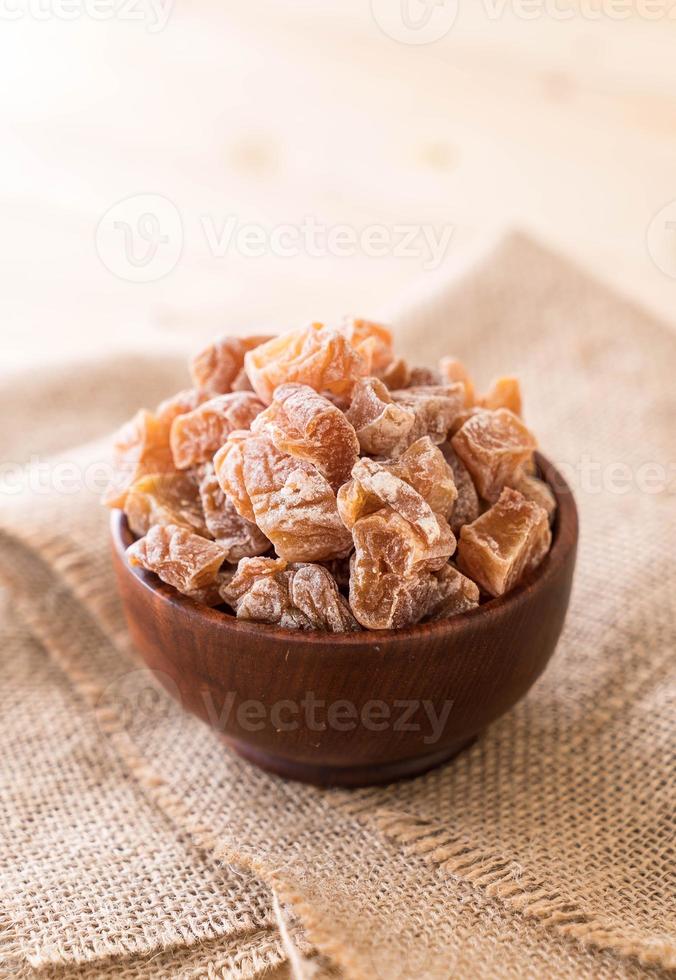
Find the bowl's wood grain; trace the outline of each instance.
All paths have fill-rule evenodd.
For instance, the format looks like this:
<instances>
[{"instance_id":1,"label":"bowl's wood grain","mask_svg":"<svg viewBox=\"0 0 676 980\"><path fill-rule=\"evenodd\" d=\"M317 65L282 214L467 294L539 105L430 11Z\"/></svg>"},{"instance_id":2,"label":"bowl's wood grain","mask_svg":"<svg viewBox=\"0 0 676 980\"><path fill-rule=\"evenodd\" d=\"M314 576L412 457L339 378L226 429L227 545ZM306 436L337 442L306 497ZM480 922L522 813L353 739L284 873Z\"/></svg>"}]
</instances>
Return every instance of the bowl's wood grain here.
<instances>
[{"instance_id":1,"label":"bowl's wood grain","mask_svg":"<svg viewBox=\"0 0 676 980\"><path fill-rule=\"evenodd\" d=\"M120 592L132 638L150 668L174 684L183 706L217 728L235 750L256 764L288 777L323 785L364 785L415 775L453 756L526 693L545 667L556 646L566 614L574 570L578 529L577 513L572 493L554 467L540 456L540 470L556 495L558 506L552 549L539 568L513 591L455 619L400 630L339 635L293 632L237 620L225 611L208 609L178 594L152 574L128 566L124 552L133 539L121 511L112 516L113 556Z\"/></svg>"}]
</instances>

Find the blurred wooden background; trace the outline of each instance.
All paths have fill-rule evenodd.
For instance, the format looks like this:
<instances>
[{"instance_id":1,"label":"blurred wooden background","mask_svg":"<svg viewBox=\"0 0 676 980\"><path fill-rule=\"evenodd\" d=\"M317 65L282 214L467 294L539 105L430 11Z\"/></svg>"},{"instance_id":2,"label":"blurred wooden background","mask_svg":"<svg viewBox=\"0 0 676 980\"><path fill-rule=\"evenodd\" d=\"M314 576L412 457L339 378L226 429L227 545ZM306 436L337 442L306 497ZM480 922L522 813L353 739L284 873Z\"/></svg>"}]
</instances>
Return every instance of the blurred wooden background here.
<instances>
[{"instance_id":1,"label":"blurred wooden background","mask_svg":"<svg viewBox=\"0 0 676 980\"><path fill-rule=\"evenodd\" d=\"M574 15L563 22L543 12L532 21L509 12L489 17L500 5L462 0L453 29L433 44L409 44L390 38L378 23L378 0L246 0L176 0L161 31L149 0L129 0L128 8L144 19L95 20L84 1L72 21L48 13L38 17L36 0L23 0L19 16L0 16L0 123L2 127L0 226L2 369L6 372L47 361L156 342L166 349L192 347L217 329L281 325L353 311L376 314L424 278L458 271L507 227L520 227L561 249L635 299L673 320L676 309L676 282L651 259L646 239L653 216L676 196L676 10L648 20L640 3L625 4L629 18L590 14L590 4L558 2ZM424 224L453 231L441 274L426 267L427 256L305 254L248 256L233 246L220 256L211 251L203 219L217 229L227 218L268 229L300 225L307 217L329 228ZM173 269L155 281L131 282L106 268L97 244L97 225L115 202L139 194L160 195L174 204L182 224L182 251ZM657 246L676 277L676 230Z\"/></svg>"}]
</instances>

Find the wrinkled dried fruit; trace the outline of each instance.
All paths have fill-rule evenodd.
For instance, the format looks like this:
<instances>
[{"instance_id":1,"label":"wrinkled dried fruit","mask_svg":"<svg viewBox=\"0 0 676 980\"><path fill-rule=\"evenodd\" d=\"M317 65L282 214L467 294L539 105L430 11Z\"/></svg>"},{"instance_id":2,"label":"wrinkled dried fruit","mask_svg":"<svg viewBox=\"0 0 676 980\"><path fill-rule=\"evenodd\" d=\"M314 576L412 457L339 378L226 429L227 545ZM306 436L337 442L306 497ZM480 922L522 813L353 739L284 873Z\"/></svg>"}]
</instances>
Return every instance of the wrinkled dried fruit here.
<instances>
[{"instance_id":1,"label":"wrinkled dried fruit","mask_svg":"<svg viewBox=\"0 0 676 980\"><path fill-rule=\"evenodd\" d=\"M359 455L359 442L353 427L340 410L327 399L306 385L288 384L276 388L271 405L257 417L250 427L254 433L267 435L280 451L314 464L333 487L337 488L349 478L351 470Z\"/></svg>"},{"instance_id":2,"label":"wrinkled dried fruit","mask_svg":"<svg viewBox=\"0 0 676 980\"><path fill-rule=\"evenodd\" d=\"M350 344L343 334L316 322L304 329L289 332L279 336L247 353L245 357L245 367L253 388L267 405L271 402L275 388L282 384L295 382L308 385L319 392L328 391L338 395L349 395L355 381L361 376L368 374L369 364Z\"/></svg>"},{"instance_id":3,"label":"wrinkled dried fruit","mask_svg":"<svg viewBox=\"0 0 676 980\"><path fill-rule=\"evenodd\" d=\"M489 410L496 410L502 408L507 409L519 416L522 414L522 400L519 381L513 377L501 377L493 382L487 393L478 400L479 405Z\"/></svg>"},{"instance_id":4,"label":"wrinkled dried fruit","mask_svg":"<svg viewBox=\"0 0 676 980\"><path fill-rule=\"evenodd\" d=\"M236 432L213 460L220 486L232 500L241 516L251 515L256 524L273 544L279 556L289 561L313 561L346 556L351 549L351 536L342 523L338 514L335 494L329 483L313 465L280 452L268 437Z\"/></svg>"},{"instance_id":5,"label":"wrinkled dried fruit","mask_svg":"<svg viewBox=\"0 0 676 980\"><path fill-rule=\"evenodd\" d=\"M525 573L537 567L548 551L551 543L551 535L547 514L541 507L525 499L521 493L506 487L497 502L474 522L462 528L458 549L458 561L460 569L470 576L487 592L494 596L502 595L517 584Z\"/></svg>"},{"instance_id":6,"label":"wrinkled dried fruit","mask_svg":"<svg viewBox=\"0 0 676 980\"><path fill-rule=\"evenodd\" d=\"M450 428L458 414L464 409L465 389L461 383L444 385L417 386L390 393L396 403L412 412L415 418L413 426L407 437L408 445L427 434L437 444L445 441Z\"/></svg>"},{"instance_id":7,"label":"wrinkled dried fruit","mask_svg":"<svg viewBox=\"0 0 676 980\"><path fill-rule=\"evenodd\" d=\"M461 573L451 564L447 563L438 572L434 573L435 585L435 591L430 601L427 614L430 621L446 619L479 606L480 590L472 580Z\"/></svg>"},{"instance_id":8,"label":"wrinkled dried fruit","mask_svg":"<svg viewBox=\"0 0 676 980\"><path fill-rule=\"evenodd\" d=\"M359 627L346 601L340 594L334 580L326 568L312 564L289 564L281 559L242 559L234 578L222 590L222 596L234 609L238 618L271 624L291 629L320 630L337 633L356 631Z\"/></svg>"},{"instance_id":9,"label":"wrinkled dried fruit","mask_svg":"<svg viewBox=\"0 0 676 980\"><path fill-rule=\"evenodd\" d=\"M510 484L511 488L517 490L528 500L542 507L547 513L550 523L553 518L557 509L556 499L549 486L539 478L524 471L517 474Z\"/></svg>"},{"instance_id":10,"label":"wrinkled dried fruit","mask_svg":"<svg viewBox=\"0 0 676 980\"><path fill-rule=\"evenodd\" d=\"M207 347L194 357L191 363L191 375L195 387L204 389L212 395L229 393L234 387L235 382L242 380L241 373L243 371L245 354L249 351L271 339L271 335L261 335L242 338L229 336L224 337Z\"/></svg>"},{"instance_id":11,"label":"wrinkled dried fruit","mask_svg":"<svg viewBox=\"0 0 676 980\"><path fill-rule=\"evenodd\" d=\"M128 547L127 556L131 565L140 566L157 574L160 579L185 594L207 587L216 581L219 570L225 558L224 551L217 544L176 525L154 525L147 534Z\"/></svg>"},{"instance_id":12,"label":"wrinkled dried fruit","mask_svg":"<svg viewBox=\"0 0 676 980\"><path fill-rule=\"evenodd\" d=\"M176 417L172 423L170 440L175 466L181 470L210 460L225 442L231 432L248 428L251 423L264 407L256 395L250 392L236 392L218 396L207 401L192 411Z\"/></svg>"},{"instance_id":13,"label":"wrinkled dried fruit","mask_svg":"<svg viewBox=\"0 0 676 980\"><path fill-rule=\"evenodd\" d=\"M189 388L179 392L175 395L162 401L157 408L156 413L157 417L167 424L171 424L175 418L179 415L185 414L194 410L201 404L209 399L210 395L205 391L193 388Z\"/></svg>"},{"instance_id":14,"label":"wrinkled dried fruit","mask_svg":"<svg viewBox=\"0 0 676 980\"><path fill-rule=\"evenodd\" d=\"M346 337L352 347L361 353L363 352L363 345L368 345L370 357L370 370L376 373L386 368L393 359L393 340L391 330L384 325L364 319L349 317L341 325L340 330Z\"/></svg>"},{"instance_id":15,"label":"wrinkled dried fruit","mask_svg":"<svg viewBox=\"0 0 676 980\"><path fill-rule=\"evenodd\" d=\"M142 477L134 483L127 494L124 506L124 511L131 531L138 536L145 535L153 525L178 525L205 537L211 536L206 525L196 479L194 474L182 472L161 474L153 474Z\"/></svg>"},{"instance_id":16,"label":"wrinkled dried fruit","mask_svg":"<svg viewBox=\"0 0 676 980\"><path fill-rule=\"evenodd\" d=\"M391 454L397 447L405 444L415 422L415 414L401 405L394 403L385 384L377 378L370 377L359 380L355 385L350 406L345 415L356 431L361 451L366 454L382 456Z\"/></svg>"},{"instance_id":17,"label":"wrinkled dried fruit","mask_svg":"<svg viewBox=\"0 0 676 980\"><path fill-rule=\"evenodd\" d=\"M428 542L435 542L438 530L437 514L446 519L451 512L457 494L451 470L440 451L427 437L419 440L395 461L381 463L365 458L358 460L352 471L352 480L340 488L337 497L339 513L346 527L352 528L359 519L387 505L411 523Z\"/></svg>"},{"instance_id":18,"label":"wrinkled dried fruit","mask_svg":"<svg viewBox=\"0 0 676 980\"><path fill-rule=\"evenodd\" d=\"M409 373L409 377L407 387L421 387L438 386L442 384L442 377L438 371L425 367L412 367Z\"/></svg>"},{"instance_id":19,"label":"wrinkled dried fruit","mask_svg":"<svg viewBox=\"0 0 676 980\"><path fill-rule=\"evenodd\" d=\"M155 415L145 410L140 410L131 421L121 428L114 439L113 448L113 475L111 481L102 498L104 504L112 508L124 506L128 490L136 480L147 474L175 472L175 468L169 442L169 425Z\"/></svg>"},{"instance_id":20,"label":"wrinkled dried fruit","mask_svg":"<svg viewBox=\"0 0 676 980\"><path fill-rule=\"evenodd\" d=\"M506 409L494 411L481 411L469 418L451 440L453 448L470 473L480 496L491 502L495 502L504 486L509 485L519 470L531 459L537 444L532 434L518 417Z\"/></svg>"},{"instance_id":21,"label":"wrinkled dried fruit","mask_svg":"<svg viewBox=\"0 0 676 980\"><path fill-rule=\"evenodd\" d=\"M480 504L477 492L471 477L467 469L458 457L452 446L451 442L445 442L439 447L452 471L457 494L457 498L450 519L450 523L453 531L457 535L464 524L473 522L480 514Z\"/></svg>"},{"instance_id":22,"label":"wrinkled dried fruit","mask_svg":"<svg viewBox=\"0 0 676 980\"><path fill-rule=\"evenodd\" d=\"M207 606L213 607L223 604L223 600L221 591L232 578L235 572L234 567L224 571L220 571L217 575L214 581L205 586L183 593L188 597Z\"/></svg>"},{"instance_id":23,"label":"wrinkled dried fruit","mask_svg":"<svg viewBox=\"0 0 676 980\"><path fill-rule=\"evenodd\" d=\"M454 383L458 382L463 384L465 388L465 407L469 408L474 405L475 395L475 390L473 382L465 366L457 359L450 357L442 357L439 363L439 368L442 379L446 382Z\"/></svg>"},{"instance_id":24,"label":"wrinkled dried fruit","mask_svg":"<svg viewBox=\"0 0 676 980\"><path fill-rule=\"evenodd\" d=\"M209 533L224 550L227 562L236 563L242 558L262 555L271 548L271 543L254 523L240 516L232 500L224 494L216 477L213 464L205 464L199 486L199 493L205 520Z\"/></svg>"},{"instance_id":25,"label":"wrinkled dried fruit","mask_svg":"<svg viewBox=\"0 0 676 980\"><path fill-rule=\"evenodd\" d=\"M388 388L390 390L404 389L408 386L410 378L410 370L406 361L402 358L395 358L388 364L381 371L377 372L378 376Z\"/></svg>"}]
</instances>

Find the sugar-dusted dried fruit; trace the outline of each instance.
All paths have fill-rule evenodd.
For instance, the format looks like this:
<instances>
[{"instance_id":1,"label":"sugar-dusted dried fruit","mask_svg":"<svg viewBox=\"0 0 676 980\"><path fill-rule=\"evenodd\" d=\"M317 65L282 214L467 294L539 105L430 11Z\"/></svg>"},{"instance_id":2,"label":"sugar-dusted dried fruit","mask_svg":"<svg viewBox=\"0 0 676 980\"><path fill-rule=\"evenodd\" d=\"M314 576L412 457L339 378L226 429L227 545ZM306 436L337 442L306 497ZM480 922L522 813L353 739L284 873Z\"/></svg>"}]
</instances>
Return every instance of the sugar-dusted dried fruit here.
<instances>
[{"instance_id":1,"label":"sugar-dusted dried fruit","mask_svg":"<svg viewBox=\"0 0 676 980\"><path fill-rule=\"evenodd\" d=\"M158 418L164 422L170 425L177 416L193 411L201 404L209 399L210 395L202 389L190 388L183 390L161 402L158 406L155 413Z\"/></svg>"},{"instance_id":2,"label":"sugar-dusted dried fruit","mask_svg":"<svg viewBox=\"0 0 676 980\"><path fill-rule=\"evenodd\" d=\"M518 491L527 499L543 508L547 513L550 523L554 516L557 508L556 498L547 483L524 470L516 475L509 484L512 488Z\"/></svg>"},{"instance_id":3,"label":"sugar-dusted dried fruit","mask_svg":"<svg viewBox=\"0 0 676 980\"><path fill-rule=\"evenodd\" d=\"M240 515L252 519L273 544L279 556L289 561L314 561L346 556L351 549L351 537L338 515L335 493L328 482L313 465L279 451L268 437L247 433L235 433L213 460L220 486L233 501Z\"/></svg>"},{"instance_id":4,"label":"sugar-dusted dried fruit","mask_svg":"<svg viewBox=\"0 0 676 980\"><path fill-rule=\"evenodd\" d=\"M359 519L387 505L411 523L428 542L436 541L439 525L437 514L446 519L452 511L457 494L451 470L440 451L427 436L418 441L396 460L388 462L379 462L366 458L359 459L352 471L352 480L341 487L337 496L339 513L346 527L352 528Z\"/></svg>"},{"instance_id":5,"label":"sugar-dusted dried fruit","mask_svg":"<svg viewBox=\"0 0 676 980\"><path fill-rule=\"evenodd\" d=\"M458 549L458 566L487 592L494 596L502 595L516 585L525 573L537 567L550 548L551 534L546 510L529 501L517 491L505 487L494 505L471 524L465 525L461 531Z\"/></svg>"},{"instance_id":6,"label":"sugar-dusted dried fruit","mask_svg":"<svg viewBox=\"0 0 676 980\"><path fill-rule=\"evenodd\" d=\"M410 379L410 369L405 359L398 357L392 359L381 371L377 372L378 376L390 390L404 389L408 386Z\"/></svg>"},{"instance_id":7,"label":"sugar-dusted dried fruit","mask_svg":"<svg viewBox=\"0 0 676 980\"><path fill-rule=\"evenodd\" d=\"M276 625L291 629L316 630L338 633L356 631L359 627L346 601L340 594L328 569L314 564L290 564L280 559L253 558L242 560L233 579L222 590L222 596L234 609L238 618Z\"/></svg>"},{"instance_id":8,"label":"sugar-dusted dried fruit","mask_svg":"<svg viewBox=\"0 0 676 980\"><path fill-rule=\"evenodd\" d=\"M103 496L103 503L112 508L123 507L130 486L143 475L157 473L167 473L176 471L169 443L169 425L154 414L141 409L116 435L113 445L113 473L110 483Z\"/></svg>"},{"instance_id":9,"label":"sugar-dusted dried fruit","mask_svg":"<svg viewBox=\"0 0 676 980\"><path fill-rule=\"evenodd\" d=\"M255 516L249 495L246 488L243 469L244 459L244 448L251 435L250 431L238 430L230 433L225 443L213 458L214 471L219 484L226 495L233 503L238 513L251 522L255 522Z\"/></svg>"},{"instance_id":10,"label":"sugar-dusted dried fruit","mask_svg":"<svg viewBox=\"0 0 676 980\"><path fill-rule=\"evenodd\" d=\"M350 569L350 560L348 556L344 558L332 559L319 563L327 569L335 581L340 591L346 595L349 589Z\"/></svg>"},{"instance_id":11,"label":"sugar-dusted dried fruit","mask_svg":"<svg viewBox=\"0 0 676 980\"><path fill-rule=\"evenodd\" d=\"M233 392L240 391L253 391L253 388L244 367L242 368L233 381L231 388Z\"/></svg>"},{"instance_id":12,"label":"sugar-dusted dried fruit","mask_svg":"<svg viewBox=\"0 0 676 980\"><path fill-rule=\"evenodd\" d=\"M453 531L457 535L464 524L473 522L479 515L481 509L477 492L469 472L457 455L451 443L447 441L439 447L446 461L452 470L457 494L457 498L450 519L450 523Z\"/></svg>"},{"instance_id":13,"label":"sugar-dusted dried fruit","mask_svg":"<svg viewBox=\"0 0 676 980\"><path fill-rule=\"evenodd\" d=\"M283 334L247 353L245 357L245 368L254 389L266 404L271 402L275 388L282 384L294 382L308 385L319 392L326 391L339 395L349 395L356 379L369 373L369 363L355 350L342 333L315 322L306 328Z\"/></svg>"},{"instance_id":14,"label":"sugar-dusted dried fruit","mask_svg":"<svg viewBox=\"0 0 676 980\"><path fill-rule=\"evenodd\" d=\"M235 571L234 567L226 570L221 570L217 575L214 581L204 586L183 593L188 597L198 602L210 607L221 605L224 601L221 594L221 591L233 577Z\"/></svg>"},{"instance_id":15,"label":"sugar-dusted dried fruit","mask_svg":"<svg viewBox=\"0 0 676 980\"><path fill-rule=\"evenodd\" d=\"M376 373L386 368L393 359L393 340L391 330L383 324L359 318L347 317L341 325L340 330L345 335L349 342L358 352L363 353L363 346L368 344L368 355L366 359L370 359L371 370Z\"/></svg>"},{"instance_id":16,"label":"sugar-dusted dried fruit","mask_svg":"<svg viewBox=\"0 0 676 980\"><path fill-rule=\"evenodd\" d=\"M437 572L433 573L434 579L434 590L428 607L427 618L431 621L446 619L475 608L479 605L480 591L477 585L470 579L457 570L451 563L447 563Z\"/></svg>"},{"instance_id":17,"label":"sugar-dusted dried fruit","mask_svg":"<svg viewBox=\"0 0 676 980\"><path fill-rule=\"evenodd\" d=\"M522 399L519 381L514 377L505 376L494 381L486 394L477 400L480 406L489 410L496 410L502 408L507 409L519 416L522 414Z\"/></svg>"},{"instance_id":18,"label":"sugar-dusted dried fruit","mask_svg":"<svg viewBox=\"0 0 676 980\"><path fill-rule=\"evenodd\" d=\"M229 393L234 387L235 383L242 380L242 372L246 353L271 339L270 335L243 337L225 336L207 347L195 356L191 363L191 374L194 386L205 390L212 395Z\"/></svg>"},{"instance_id":19,"label":"sugar-dusted dried fruit","mask_svg":"<svg viewBox=\"0 0 676 980\"><path fill-rule=\"evenodd\" d=\"M503 487L510 484L514 477L532 457L537 444L532 434L518 417L506 408L493 411L483 410L469 418L452 439L453 448L470 473L480 496L492 503L497 500Z\"/></svg>"},{"instance_id":20,"label":"sugar-dusted dried fruit","mask_svg":"<svg viewBox=\"0 0 676 980\"><path fill-rule=\"evenodd\" d=\"M428 613L437 590L436 581L431 573L440 570L446 563L455 546L455 540L446 522L439 520L439 537L435 545L429 545L410 523L388 506L357 521L353 529L355 553L351 561L350 594L350 606L360 625L370 629L398 628L418 622Z\"/></svg>"},{"instance_id":21,"label":"sugar-dusted dried fruit","mask_svg":"<svg viewBox=\"0 0 676 980\"><path fill-rule=\"evenodd\" d=\"M224 445L229 434L233 431L247 429L259 413L263 410L264 406L253 392L236 392L215 397L205 402L192 411L176 417L172 423L170 440L175 466L181 470L210 460L220 447Z\"/></svg>"},{"instance_id":22,"label":"sugar-dusted dried fruit","mask_svg":"<svg viewBox=\"0 0 676 980\"><path fill-rule=\"evenodd\" d=\"M415 422L415 416L412 411L394 402L385 384L376 377L361 378L354 386L351 404L345 415L356 431L362 453L378 456L389 455L398 447L405 444Z\"/></svg>"},{"instance_id":23,"label":"sugar-dusted dried fruit","mask_svg":"<svg viewBox=\"0 0 676 980\"><path fill-rule=\"evenodd\" d=\"M160 579L185 594L207 587L216 581L219 570L225 558L224 551L217 544L176 525L153 525L145 536L134 542L127 550L128 562L134 566L140 566L157 574Z\"/></svg>"},{"instance_id":24,"label":"sugar-dusted dried fruit","mask_svg":"<svg viewBox=\"0 0 676 980\"><path fill-rule=\"evenodd\" d=\"M440 359L439 366L439 370L443 381L451 383L462 383L465 388L465 407L469 408L474 405L475 397L475 390L473 382L465 366L458 360L452 357L445 356Z\"/></svg>"},{"instance_id":25,"label":"sugar-dusted dried fruit","mask_svg":"<svg viewBox=\"0 0 676 980\"><path fill-rule=\"evenodd\" d=\"M442 378L439 372L433 369L422 366L415 366L410 368L409 377L407 387L437 386L443 383Z\"/></svg>"},{"instance_id":26,"label":"sugar-dusted dried fruit","mask_svg":"<svg viewBox=\"0 0 676 980\"><path fill-rule=\"evenodd\" d=\"M217 479L213 465L209 463L203 467L199 490L204 517L209 533L224 550L226 560L231 563L237 563L241 558L262 555L271 548L271 543L254 523L239 515L233 502L223 491Z\"/></svg>"},{"instance_id":27,"label":"sugar-dusted dried fruit","mask_svg":"<svg viewBox=\"0 0 676 980\"><path fill-rule=\"evenodd\" d=\"M205 520L196 479L194 473L175 472L145 475L133 484L127 494L124 506L124 511L131 531L138 536L144 536L153 525L178 525L205 537L210 536Z\"/></svg>"},{"instance_id":28,"label":"sugar-dusted dried fruit","mask_svg":"<svg viewBox=\"0 0 676 980\"><path fill-rule=\"evenodd\" d=\"M417 386L391 392L393 400L413 413L415 418L414 424L407 437L408 445L427 434L437 444L445 441L450 428L458 414L464 409L465 390L461 382L445 385L433 385Z\"/></svg>"},{"instance_id":29,"label":"sugar-dusted dried fruit","mask_svg":"<svg viewBox=\"0 0 676 980\"><path fill-rule=\"evenodd\" d=\"M449 430L448 435L449 439L459 431L469 419L487 410L477 406L472 406L461 411L454 420Z\"/></svg>"},{"instance_id":30,"label":"sugar-dusted dried fruit","mask_svg":"<svg viewBox=\"0 0 676 980\"><path fill-rule=\"evenodd\" d=\"M359 443L354 428L341 410L309 386L298 384L286 384L276 388L271 405L257 417L250 427L254 433L267 435L278 449L290 455L314 464L335 489L349 479L351 470L359 455Z\"/></svg>"}]
</instances>

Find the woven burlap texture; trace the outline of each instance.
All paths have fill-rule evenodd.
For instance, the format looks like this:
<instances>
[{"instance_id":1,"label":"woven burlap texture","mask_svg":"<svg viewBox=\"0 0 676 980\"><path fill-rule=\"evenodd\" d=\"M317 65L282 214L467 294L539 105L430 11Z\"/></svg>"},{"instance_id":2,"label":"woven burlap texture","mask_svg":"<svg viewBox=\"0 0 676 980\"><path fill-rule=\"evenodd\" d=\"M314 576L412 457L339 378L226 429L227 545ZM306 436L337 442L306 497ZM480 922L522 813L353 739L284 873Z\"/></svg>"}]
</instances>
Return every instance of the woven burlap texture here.
<instances>
[{"instance_id":1,"label":"woven burlap texture","mask_svg":"<svg viewBox=\"0 0 676 980\"><path fill-rule=\"evenodd\" d=\"M672 668L676 602L670 577L675 546L673 433L675 413L676 338L666 328L544 250L517 236L504 244L467 280L416 299L394 317L400 345L422 362L452 351L474 368L480 382L509 369L520 374L527 396L527 415L546 453L562 465L576 488L582 527L579 565L568 623L554 661L526 698L453 763L414 781L358 792L321 791L268 777L225 751L218 737L159 692L130 649L110 574L105 516L89 487L73 493L19 494L4 507L1 576L12 595L11 636L3 646L2 758L13 760L1 806L11 832L1 844L4 942L14 961L43 970L136 957L211 943L218 949L204 967L157 965L157 976L192 975L245 975L285 958L271 906L271 888L279 897L301 953L314 946L348 977L629 977L661 974L676 967L671 871L674 757ZM107 441L70 446L81 368L51 386L51 400L30 416L39 450L84 472L107 453ZM135 390L93 400L85 435L103 433L135 407L145 364L134 360ZM146 402L185 382L167 361Z\"/></svg>"}]
</instances>

